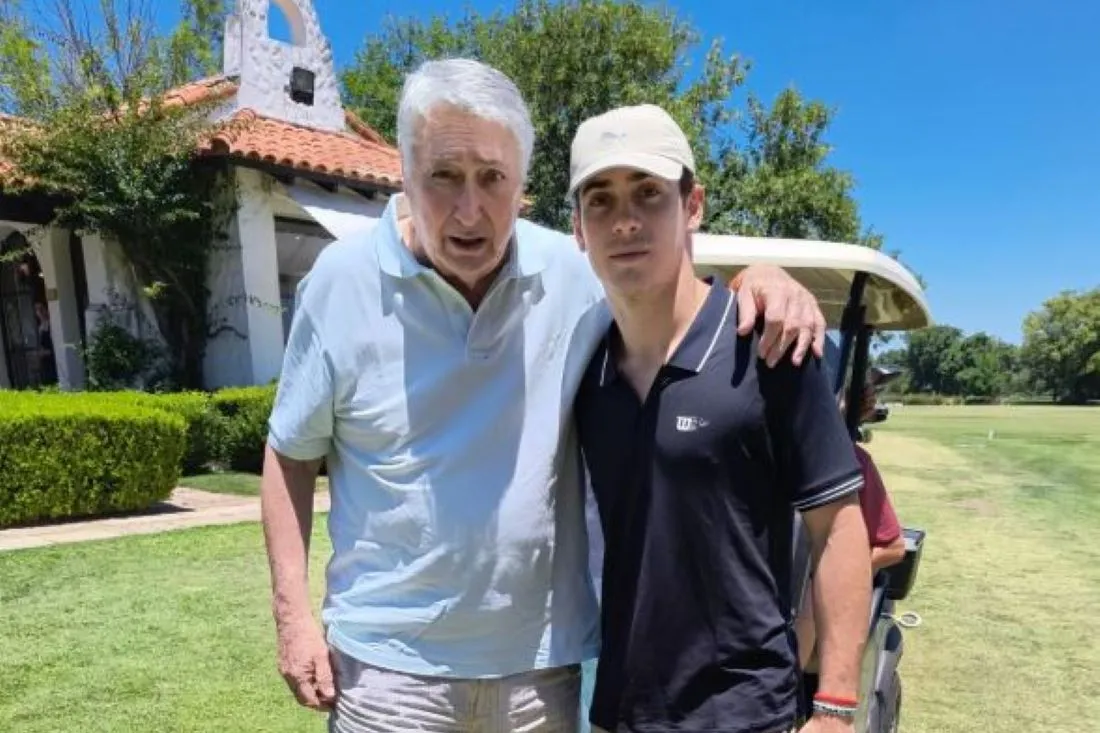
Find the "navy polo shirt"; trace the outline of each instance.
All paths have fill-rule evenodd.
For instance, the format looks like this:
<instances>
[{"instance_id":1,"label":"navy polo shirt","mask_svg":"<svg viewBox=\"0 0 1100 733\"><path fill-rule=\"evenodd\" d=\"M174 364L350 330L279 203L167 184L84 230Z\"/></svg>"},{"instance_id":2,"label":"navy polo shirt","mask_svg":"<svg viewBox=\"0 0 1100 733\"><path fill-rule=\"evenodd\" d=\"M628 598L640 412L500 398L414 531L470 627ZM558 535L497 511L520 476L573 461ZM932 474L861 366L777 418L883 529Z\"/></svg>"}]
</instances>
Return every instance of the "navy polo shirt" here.
<instances>
[{"instance_id":1,"label":"navy polo shirt","mask_svg":"<svg viewBox=\"0 0 1100 733\"><path fill-rule=\"evenodd\" d=\"M735 296L724 285L713 285L707 299L671 360L661 368L644 402L616 369L617 329L613 327L590 363L577 398L576 415L580 439L599 511L605 541L601 607L602 644L590 720L605 730L761 733L788 729L796 719L797 657L789 601L794 510L810 510L858 492L862 483L860 468L820 361L808 358L797 368L787 359L772 369L757 361L757 335L738 337Z\"/></svg>"}]
</instances>

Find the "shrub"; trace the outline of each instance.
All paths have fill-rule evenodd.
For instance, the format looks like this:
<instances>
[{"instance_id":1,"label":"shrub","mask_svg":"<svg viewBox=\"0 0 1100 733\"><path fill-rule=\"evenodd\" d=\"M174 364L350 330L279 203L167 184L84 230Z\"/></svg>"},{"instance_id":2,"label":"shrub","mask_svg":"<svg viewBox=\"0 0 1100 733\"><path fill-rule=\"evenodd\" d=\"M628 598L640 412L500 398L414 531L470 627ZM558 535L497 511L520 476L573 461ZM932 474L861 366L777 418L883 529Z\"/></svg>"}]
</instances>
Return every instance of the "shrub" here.
<instances>
[{"instance_id":1,"label":"shrub","mask_svg":"<svg viewBox=\"0 0 1100 733\"><path fill-rule=\"evenodd\" d=\"M139 387L151 380L156 363L160 357L159 348L155 342L139 338L120 325L109 320L100 324L91 337L83 356L87 374L88 388L94 391L124 390L133 387Z\"/></svg>"},{"instance_id":2,"label":"shrub","mask_svg":"<svg viewBox=\"0 0 1100 733\"><path fill-rule=\"evenodd\" d=\"M220 453L222 461L232 470L259 473L262 468L264 448L268 432L268 420L272 410L276 390L275 385L224 389L214 394L213 403L223 419L223 445Z\"/></svg>"},{"instance_id":3,"label":"shrub","mask_svg":"<svg viewBox=\"0 0 1100 733\"><path fill-rule=\"evenodd\" d=\"M144 509L168 497L177 484L186 443L186 425L182 417L159 409L86 395L21 395L9 393L0 395L0 526L44 520L112 513Z\"/></svg>"},{"instance_id":4,"label":"shrub","mask_svg":"<svg viewBox=\"0 0 1100 733\"><path fill-rule=\"evenodd\" d=\"M118 399L140 405L163 410L180 416L186 423L187 445L181 464L182 472L189 475L210 469L210 465L219 461L224 440L224 420L215 407L209 394L202 392L153 393L134 392L107 393Z\"/></svg>"},{"instance_id":5,"label":"shrub","mask_svg":"<svg viewBox=\"0 0 1100 733\"><path fill-rule=\"evenodd\" d=\"M907 405L922 406L932 405L933 406L959 404L960 399L956 397L932 393L911 393L898 398L902 403Z\"/></svg>"}]
</instances>

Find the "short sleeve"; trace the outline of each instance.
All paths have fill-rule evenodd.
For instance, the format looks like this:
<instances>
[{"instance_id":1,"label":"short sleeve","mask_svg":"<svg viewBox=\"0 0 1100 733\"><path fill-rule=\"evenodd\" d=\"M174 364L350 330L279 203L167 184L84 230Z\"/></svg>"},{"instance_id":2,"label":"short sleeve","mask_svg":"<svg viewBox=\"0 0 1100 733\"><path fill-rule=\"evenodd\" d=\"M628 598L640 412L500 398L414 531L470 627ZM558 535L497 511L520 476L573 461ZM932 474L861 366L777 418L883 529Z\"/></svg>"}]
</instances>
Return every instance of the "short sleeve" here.
<instances>
[{"instance_id":1,"label":"short sleeve","mask_svg":"<svg viewBox=\"0 0 1100 733\"><path fill-rule=\"evenodd\" d=\"M328 453L333 431L334 407L334 382L331 364L313 320L306 309L298 309L292 321L273 409L268 425L269 429L268 444L277 452L294 460L312 460L323 457Z\"/></svg>"},{"instance_id":2,"label":"short sleeve","mask_svg":"<svg viewBox=\"0 0 1100 733\"><path fill-rule=\"evenodd\" d=\"M862 468L864 485L860 495L860 503L870 542L872 547L884 547L895 541L902 533L901 527L887 494L883 481L871 456L859 446L855 446L855 451Z\"/></svg>"},{"instance_id":3,"label":"short sleeve","mask_svg":"<svg viewBox=\"0 0 1100 733\"><path fill-rule=\"evenodd\" d=\"M863 485L862 472L853 450L853 444L829 385L824 366L818 358L806 358L800 366L792 365L788 354L774 367L769 367L760 359L756 364L778 471L788 491L792 504L797 510L805 511L820 507L858 492Z\"/></svg>"}]
</instances>

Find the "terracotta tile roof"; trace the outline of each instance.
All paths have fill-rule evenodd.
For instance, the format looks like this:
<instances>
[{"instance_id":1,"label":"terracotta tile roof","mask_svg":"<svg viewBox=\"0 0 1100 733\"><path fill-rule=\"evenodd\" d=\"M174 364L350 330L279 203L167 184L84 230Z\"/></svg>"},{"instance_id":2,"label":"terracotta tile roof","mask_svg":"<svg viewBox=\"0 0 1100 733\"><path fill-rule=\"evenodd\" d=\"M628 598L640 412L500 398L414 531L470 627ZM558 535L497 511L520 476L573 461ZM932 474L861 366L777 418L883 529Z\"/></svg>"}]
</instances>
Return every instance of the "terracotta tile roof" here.
<instances>
[{"instance_id":1,"label":"terracotta tile roof","mask_svg":"<svg viewBox=\"0 0 1100 733\"><path fill-rule=\"evenodd\" d=\"M367 183L394 190L402 188L400 160L397 149L378 141L377 133L367 128L370 138L350 125L351 130L342 132L319 130L263 116L247 108L235 114L229 123L218 130L206 148L211 154L219 154L246 161L259 161L293 171L305 171L352 182Z\"/></svg>"},{"instance_id":2,"label":"terracotta tile roof","mask_svg":"<svg viewBox=\"0 0 1100 733\"><path fill-rule=\"evenodd\" d=\"M249 161L259 161L290 170L316 173L351 182L361 182L396 190L402 186L399 155L396 149L386 143L380 135L349 111L345 111L347 131L320 130L264 116L250 109L243 109L235 114L228 123L218 129L204 149L209 153ZM240 87L234 79L220 76L195 81L169 91L165 96L166 103L189 105L211 102L231 97Z\"/></svg>"},{"instance_id":3,"label":"terracotta tile roof","mask_svg":"<svg viewBox=\"0 0 1100 733\"><path fill-rule=\"evenodd\" d=\"M229 98L239 90L239 85L234 79L224 76L215 76L194 81L167 91L164 96L165 103L169 105L190 105Z\"/></svg>"},{"instance_id":4,"label":"terracotta tile roof","mask_svg":"<svg viewBox=\"0 0 1100 733\"><path fill-rule=\"evenodd\" d=\"M200 147L206 154L227 156L232 159L265 163L292 172L319 174L339 182L364 183L392 190L400 190L402 186L399 152L349 110L345 112L347 129L343 131L320 130L263 116L250 109L243 109L234 114L230 120L216 127L211 138ZM217 76L195 81L168 91L164 98L168 105L193 105L230 99L240 87L234 78ZM6 126L20 122L20 118L0 115L0 138L4 134ZM12 165L0 156L0 181L12 174Z\"/></svg>"}]
</instances>

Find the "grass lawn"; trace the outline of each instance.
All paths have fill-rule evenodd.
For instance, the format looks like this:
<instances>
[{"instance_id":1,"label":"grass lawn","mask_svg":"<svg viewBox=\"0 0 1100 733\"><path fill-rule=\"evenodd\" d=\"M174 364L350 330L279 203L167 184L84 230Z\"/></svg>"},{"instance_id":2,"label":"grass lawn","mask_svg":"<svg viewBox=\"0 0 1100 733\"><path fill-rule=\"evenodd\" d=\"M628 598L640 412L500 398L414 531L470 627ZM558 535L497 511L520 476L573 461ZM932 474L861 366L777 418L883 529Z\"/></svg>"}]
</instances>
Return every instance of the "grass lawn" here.
<instances>
[{"instance_id":1,"label":"grass lawn","mask_svg":"<svg viewBox=\"0 0 1100 733\"><path fill-rule=\"evenodd\" d=\"M1100 409L1043 407L907 407L896 410L888 423L879 427L870 446L903 522L929 530L917 585L900 610L914 610L923 616L923 626L907 632L903 674L906 694L902 722L904 733L939 733L945 731L1076 731L1091 728L1100 717L1100 641L1092 629L1100 601L1100 545L1094 538L1100 522Z\"/></svg>"},{"instance_id":2,"label":"grass lawn","mask_svg":"<svg viewBox=\"0 0 1100 733\"><path fill-rule=\"evenodd\" d=\"M260 525L252 523L0 554L0 659L6 682L0 686L0 731L30 733L64 731L219 733L246 731L323 733L324 718L298 707L276 671L273 627L269 610L269 583ZM322 515L315 521L313 576L316 593L323 560L329 548Z\"/></svg>"},{"instance_id":3,"label":"grass lawn","mask_svg":"<svg viewBox=\"0 0 1100 733\"><path fill-rule=\"evenodd\" d=\"M189 488L216 493L246 496L259 496L260 475L249 473L226 471L181 477L179 485ZM328 488L326 476L318 476L316 490L325 492Z\"/></svg>"},{"instance_id":4,"label":"grass lawn","mask_svg":"<svg viewBox=\"0 0 1100 733\"><path fill-rule=\"evenodd\" d=\"M870 444L903 522L929 530L917 585L901 609L920 613L924 624L907 632L902 670L906 692L901 729L904 733L940 733L980 731L1079 733L1100 719L1100 642L1092 627L1100 605L1100 544L1094 540L1100 521L1100 409L1037 407L911 407L897 409ZM52 731L324 731L323 718L298 709L276 672L266 567L259 525L249 524L0 554L0 654L6 682L0 688L0 729L31 733ZM315 594L328 547L322 516L316 522L313 567Z\"/></svg>"}]
</instances>

